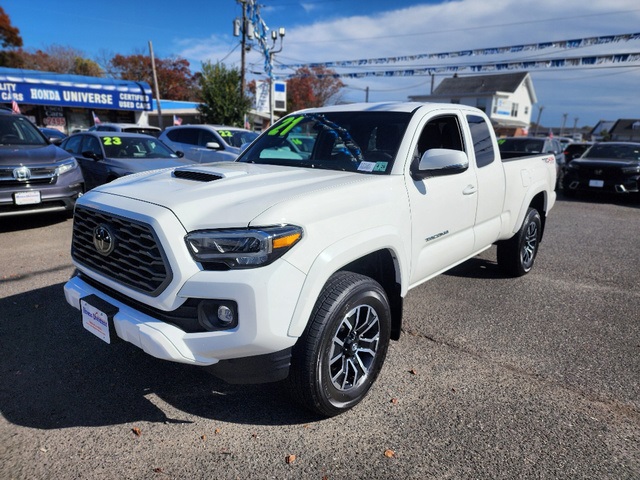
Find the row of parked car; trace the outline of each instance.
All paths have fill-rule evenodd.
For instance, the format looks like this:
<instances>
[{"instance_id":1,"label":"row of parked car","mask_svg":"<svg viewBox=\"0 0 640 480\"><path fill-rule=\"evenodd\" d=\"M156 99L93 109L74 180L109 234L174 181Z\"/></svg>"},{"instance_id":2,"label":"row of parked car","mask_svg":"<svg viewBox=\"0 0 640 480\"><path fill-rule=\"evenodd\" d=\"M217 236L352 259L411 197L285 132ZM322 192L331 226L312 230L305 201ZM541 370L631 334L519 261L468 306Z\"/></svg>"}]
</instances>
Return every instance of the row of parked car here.
<instances>
[{"instance_id":1,"label":"row of parked car","mask_svg":"<svg viewBox=\"0 0 640 480\"><path fill-rule=\"evenodd\" d=\"M257 137L257 133L234 127L206 125L190 125L169 127L162 131L156 127L127 124L99 124L84 132L76 133L68 137L61 136L57 130L38 129L24 116L0 108L0 216L49 211L72 211L76 199L87 190L125 175L154 169L192 164L234 160L246 146ZM558 138L530 137L509 137L498 140L503 159L531 154L554 153L558 167L558 189L562 188L567 196L582 192L608 192L640 196L640 143L627 142L581 143L562 144ZM314 144L312 137L291 135L292 140L278 147L278 155L293 159L307 159Z\"/></svg>"},{"instance_id":2,"label":"row of parked car","mask_svg":"<svg viewBox=\"0 0 640 480\"><path fill-rule=\"evenodd\" d=\"M575 196L578 192L597 193L632 194L640 198L640 142L567 142L564 146L558 139L550 137L507 137L498 140L502 158L505 159L528 155L536 155L542 153L554 153L558 167L557 189L562 189L565 196Z\"/></svg>"},{"instance_id":3,"label":"row of parked car","mask_svg":"<svg viewBox=\"0 0 640 480\"><path fill-rule=\"evenodd\" d=\"M127 124L99 124L86 131L67 136L54 129L39 129L26 117L0 108L0 217L41 212L72 212L75 200L87 190L122 176L143 171L190 164L234 160L244 146L257 137L257 133L234 127L203 125L190 125L170 127L163 131L156 127Z\"/></svg>"}]
</instances>

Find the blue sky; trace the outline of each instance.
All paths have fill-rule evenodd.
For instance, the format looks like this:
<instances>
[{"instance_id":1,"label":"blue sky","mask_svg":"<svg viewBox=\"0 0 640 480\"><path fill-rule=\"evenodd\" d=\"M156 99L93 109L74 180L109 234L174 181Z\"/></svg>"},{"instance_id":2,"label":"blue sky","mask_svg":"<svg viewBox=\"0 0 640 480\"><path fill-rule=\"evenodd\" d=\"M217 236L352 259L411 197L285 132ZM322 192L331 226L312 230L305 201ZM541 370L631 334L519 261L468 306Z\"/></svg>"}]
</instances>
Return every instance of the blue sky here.
<instances>
[{"instance_id":1,"label":"blue sky","mask_svg":"<svg viewBox=\"0 0 640 480\"><path fill-rule=\"evenodd\" d=\"M455 1L381 0L262 0L261 17L270 29L286 28L282 52L276 55L276 73L284 75L294 70L287 65L307 63L395 57L561 41L640 32L640 4L635 0L611 0L586 4L583 0L459 0ZM97 61L117 54L148 53L148 42L152 41L156 57L180 56L190 60L192 71L197 71L203 61L222 61L230 67L240 66L239 39L232 35L232 21L242 13L237 0L181 0L86 2L67 0L3 0L2 5L14 25L19 29L27 49L42 49L52 45L71 46ZM566 117L566 127L592 125L601 119L640 118L640 55L637 61L618 64L604 63L595 68L546 68L530 70L539 105L534 108L534 121L542 105L541 124L559 127ZM432 86L430 76L345 78L341 101L365 101L365 90L369 89L369 101L406 100L408 95L427 94ZM568 50L559 48L528 52L525 56L484 55L473 60L483 62L569 57L618 53L640 53L640 39ZM372 66L335 68L339 73L435 66L446 67L463 61L459 59L401 61ZM255 46L247 55L248 78L260 79L265 57ZM435 85L451 73L441 72L434 76Z\"/></svg>"}]
</instances>

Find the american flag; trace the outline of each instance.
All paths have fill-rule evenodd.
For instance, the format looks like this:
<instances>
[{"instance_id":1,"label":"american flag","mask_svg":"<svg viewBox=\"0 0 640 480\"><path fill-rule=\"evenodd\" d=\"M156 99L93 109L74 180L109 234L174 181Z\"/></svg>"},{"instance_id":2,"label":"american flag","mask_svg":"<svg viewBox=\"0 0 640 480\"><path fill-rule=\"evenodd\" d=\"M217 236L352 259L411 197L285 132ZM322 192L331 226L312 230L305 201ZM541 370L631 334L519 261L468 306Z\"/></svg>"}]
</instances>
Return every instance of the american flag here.
<instances>
[{"instance_id":1,"label":"american flag","mask_svg":"<svg viewBox=\"0 0 640 480\"><path fill-rule=\"evenodd\" d=\"M95 125L102 123L101 122L99 118L95 113L96 112L92 111L92 115L93 119Z\"/></svg>"},{"instance_id":2,"label":"american flag","mask_svg":"<svg viewBox=\"0 0 640 480\"><path fill-rule=\"evenodd\" d=\"M173 125L176 126L180 126L182 123L182 118L175 115L173 115Z\"/></svg>"},{"instance_id":3,"label":"american flag","mask_svg":"<svg viewBox=\"0 0 640 480\"><path fill-rule=\"evenodd\" d=\"M21 113L20 110L19 106L15 100L12 100L12 109L13 113L19 114Z\"/></svg>"}]
</instances>

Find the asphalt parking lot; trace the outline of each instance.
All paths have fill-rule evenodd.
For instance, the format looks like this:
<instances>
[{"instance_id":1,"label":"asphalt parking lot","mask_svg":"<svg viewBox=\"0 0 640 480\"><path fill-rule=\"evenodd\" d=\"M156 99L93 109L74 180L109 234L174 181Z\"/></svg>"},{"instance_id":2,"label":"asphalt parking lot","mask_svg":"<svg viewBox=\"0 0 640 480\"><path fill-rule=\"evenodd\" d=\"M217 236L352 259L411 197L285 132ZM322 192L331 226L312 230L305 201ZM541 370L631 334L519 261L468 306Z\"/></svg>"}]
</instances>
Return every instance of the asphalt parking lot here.
<instances>
[{"instance_id":1,"label":"asphalt parking lot","mask_svg":"<svg viewBox=\"0 0 640 480\"><path fill-rule=\"evenodd\" d=\"M383 372L367 398L352 411L332 419L317 419L291 403L282 384L239 386L225 384L197 368L155 360L125 342L109 346L84 330L78 312L66 304L61 287L73 271L69 255L71 220L59 217L0 218L0 479L252 478L375 479L494 479L499 478L640 479L640 204L609 199L559 200L550 218L534 271L518 280L500 277L492 249L410 292L405 302L404 331L400 341L392 343Z\"/></svg>"}]
</instances>

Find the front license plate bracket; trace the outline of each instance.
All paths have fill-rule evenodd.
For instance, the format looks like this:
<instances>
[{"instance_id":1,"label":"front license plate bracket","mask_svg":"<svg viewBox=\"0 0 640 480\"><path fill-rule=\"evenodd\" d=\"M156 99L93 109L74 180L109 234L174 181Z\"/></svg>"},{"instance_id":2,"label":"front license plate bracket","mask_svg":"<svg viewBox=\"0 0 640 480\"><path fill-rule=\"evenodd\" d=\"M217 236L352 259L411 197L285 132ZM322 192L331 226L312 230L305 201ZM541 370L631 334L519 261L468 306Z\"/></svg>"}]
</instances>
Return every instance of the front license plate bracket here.
<instances>
[{"instance_id":1,"label":"front license plate bracket","mask_svg":"<svg viewBox=\"0 0 640 480\"><path fill-rule=\"evenodd\" d=\"M118 308L103 300L93 294L80 299L80 304L82 316L82 320L84 328L89 331L108 344L112 344L118 337L115 330L114 321L114 315L118 312Z\"/></svg>"}]
</instances>

